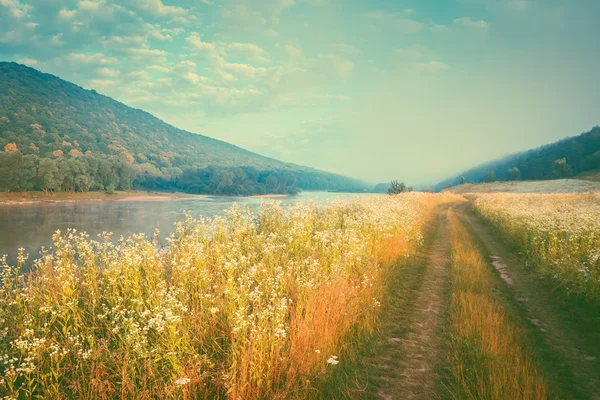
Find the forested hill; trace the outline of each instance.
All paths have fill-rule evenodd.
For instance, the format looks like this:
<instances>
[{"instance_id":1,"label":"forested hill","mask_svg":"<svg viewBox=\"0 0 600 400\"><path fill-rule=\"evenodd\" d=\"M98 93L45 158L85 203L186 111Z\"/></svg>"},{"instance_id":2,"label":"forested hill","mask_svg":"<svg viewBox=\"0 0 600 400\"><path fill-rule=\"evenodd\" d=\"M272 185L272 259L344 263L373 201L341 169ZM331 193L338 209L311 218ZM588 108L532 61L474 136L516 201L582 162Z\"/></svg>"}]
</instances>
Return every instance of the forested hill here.
<instances>
[{"instance_id":1,"label":"forested hill","mask_svg":"<svg viewBox=\"0 0 600 400\"><path fill-rule=\"evenodd\" d=\"M463 177L466 183L474 183L517 180L546 180L572 177L584 172L600 170L600 127L596 126L591 130L578 136L570 137L539 148L509 156L477 167L441 182L433 189L437 191L460 184Z\"/></svg>"},{"instance_id":2,"label":"forested hill","mask_svg":"<svg viewBox=\"0 0 600 400\"><path fill-rule=\"evenodd\" d=\"M141 110L134 109L92 90L87 90L59 78L16 63L0 62L0 190L97 190L139 188L165 190L182 190L198 193L239 194L243 195L293 192L298 189L339 190L359 190L365 188L361 182L341 176L264 157L228 143L178 129Z\"/></svg>"}]
</instances>

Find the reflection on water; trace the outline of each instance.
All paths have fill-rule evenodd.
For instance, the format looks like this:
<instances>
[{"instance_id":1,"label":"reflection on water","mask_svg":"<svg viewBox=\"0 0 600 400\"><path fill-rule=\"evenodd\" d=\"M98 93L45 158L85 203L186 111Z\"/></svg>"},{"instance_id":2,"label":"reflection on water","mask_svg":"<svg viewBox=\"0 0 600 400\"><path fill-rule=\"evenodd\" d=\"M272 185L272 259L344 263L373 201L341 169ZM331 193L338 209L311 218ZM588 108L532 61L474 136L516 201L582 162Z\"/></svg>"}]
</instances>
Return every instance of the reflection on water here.
<instances>
[{"instance_id":1,"label":"reflection on water","mask_svg":"<svg viewBox=\"0 0 600 400\"><path fill-rule=\"evenodd\" d=\"M114 233L114 237L127 236L133 233L144 233L151 238L156 228L159 229L163 238L173 231L174 220L181 218L189 211L194 218L199 216L212 217L223 214L223 211L234 203L247 205L256 210L266 199L209 196L205 198L181 199L165 201L81 202L63 203L48 203L13 205L0 205L0 255L8 254L9 264L14 262L18 248L23 248L36 258L42 246L50 247L52 243L51 237L56 230L66 231L67 227L87 232L93 240L103 231ZM346 199L358 196L353 194L318 192L304 192L299 195L277 199L288 206L311 199L318 203L325 203L334 199Z\"/></svg>"}]
</instances>

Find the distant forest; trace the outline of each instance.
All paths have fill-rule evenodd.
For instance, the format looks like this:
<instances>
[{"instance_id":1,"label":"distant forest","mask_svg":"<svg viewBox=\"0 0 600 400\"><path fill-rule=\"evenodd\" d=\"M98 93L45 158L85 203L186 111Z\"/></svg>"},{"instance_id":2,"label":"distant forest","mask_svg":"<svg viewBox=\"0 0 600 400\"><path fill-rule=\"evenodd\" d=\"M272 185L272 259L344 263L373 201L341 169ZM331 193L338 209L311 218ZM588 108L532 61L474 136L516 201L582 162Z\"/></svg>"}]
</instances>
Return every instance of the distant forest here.
<instances>
[{"instance_id":1,"label":"distant forest","mask_svg":"<svg viewBox=\"0 0 600 400\"><path fill-rule=\"evenodd\" d=\"M251 166L231 167L210 166L205 168L193 167L159 169L151 164L132 164L125 158L117 156L99 156L92 154L85 154L66 157L60 155L53 158L46 158L20 152L14 143L9 143L0 154L0 188L11 191L45 190L50 191L106 191L138 189L165 191L183 191L189 193L248 196L271 193L296 194L301 188L307 190L327 190L337 186L335 181L329 181L320 174L302 171L276 170L259 170Z\"/></svg>"},{"instance_id":2,"label":"distant forest","mask_svg":"<svg viewBox=\"0 0 600 400\"><path fill-rule=\"evenodd\" d=\"M600 170L600 127L596 126L588 132L572 137L532 150L507 157L475 168L442 182L434 188L439 190L464 183L477 183L499 181L524 180L543 180L569 178L585 172Z\"/></svg>"},{"instance_id":3,"label":"distant forest","mask_svg":"<svg viewBox=\"0 0 600 400\"><path fill-rule=\"evenodd\" d=\"M251 195L271 193L295 193L301 190L363 191L370 189L360 181L335 174L283 162L259 155L222 141L178 129L141 110L134 109L91 90L87 90L56 77L19 64L0 62L0 190L20 191L33 190L64 191L83 191L139 189L225 195Z\"/></svg>"}]
</instances>

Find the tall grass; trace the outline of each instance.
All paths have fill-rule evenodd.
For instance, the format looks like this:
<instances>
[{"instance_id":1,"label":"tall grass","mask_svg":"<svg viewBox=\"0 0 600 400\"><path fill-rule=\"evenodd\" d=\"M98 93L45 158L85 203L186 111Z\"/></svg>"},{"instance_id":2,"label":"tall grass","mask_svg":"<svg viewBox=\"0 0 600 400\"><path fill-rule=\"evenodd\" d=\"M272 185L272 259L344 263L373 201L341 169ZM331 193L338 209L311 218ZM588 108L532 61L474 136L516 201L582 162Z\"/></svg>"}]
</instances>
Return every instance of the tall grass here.
<instances>
[{"instance_id":1,"label":"tall grass","mask_svg":"<svg viewBox=\"0 0 600 400\"><path fill-rule=\"evenodd\" d=\"M351 332L369 332L377 315L391 260L410 255L422 241L421 233L429 212L444 196L413 194L390 197L374 197L350 203L333 203L322 208L310 203L285 210L275 203L265 205L258 214L232 206L226 217L210 220L187 218L177 224L165 247L139 234L115 240L108 233L95 240L73 230L54 235L54 249L43 252L28 275L21 271L28 256L21 250L16 267L1 265L0 307L0 396L9 399L37 397L47 399L76 398L194 399L211 398L249 399L310 397L342 359Z\"/></svg>"},{"instance_id":2,"label":"tall grass","mask_svg":"<svg viewBox=\"0 0 600 400\"><path fill-rule=\"evenodd\" d=\"M450 377L448 385L449 397L456 399L492 399L531 400L548 398L548 387L532 357L522 341L522 330L502 299L498 294L500 282L494 275L468 232L452 213L450 213L450 222L452 250L452 270L451 274L452 292L450 321L451 343L449 353Z\"/></svg>"},{"instance_id":3,"label":"tall grass","mask_svg":"<svg viewBox=\"0 0 600 400\"><path fill-rule=\"evenodd\" d=\"M595 301L600 301L600 195L553 194L549 195L517 194L480 194L475 201L476 210L485 219L499 230L526 255L528 262L540 276L552 279L556 285Z\"/></svg>"}]
</instances>

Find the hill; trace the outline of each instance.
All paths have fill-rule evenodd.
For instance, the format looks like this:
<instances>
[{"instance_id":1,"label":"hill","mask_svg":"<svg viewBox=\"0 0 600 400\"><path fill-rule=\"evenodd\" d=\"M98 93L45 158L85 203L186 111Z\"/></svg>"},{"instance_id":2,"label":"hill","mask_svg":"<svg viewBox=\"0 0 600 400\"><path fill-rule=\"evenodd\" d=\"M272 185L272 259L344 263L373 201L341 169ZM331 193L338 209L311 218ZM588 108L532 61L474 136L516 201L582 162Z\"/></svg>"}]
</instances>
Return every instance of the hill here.
<instances>
[{"instance_id":1,"label":"hill","mask_svg":"<svg viewBox=\"0 0 600 400\"><path fill-rule=\"evenodd\" d=\"M594 171L600 170L600 127L596 126L588 132L528 151L519 153L488 163L484 164L445 180L434 187L438 191L460 184L463 176L467 183L475 183L499 181L532 180L546 180L595 175Z\"/></svg>"},{"instance_id":2,"label":"hill","mask_svg":"<svg viewBox=\"0 0 600 400\"><path fill-rule=\"evenodd\" d=\"M302 189L362 190L366 188L361 182L338 175L295 165L264 157L223 141L178 129L141 110L132 108L92 90L87 90L59 78L16 63L0 62L0 151L0 183L0 189L19 190L43 189L58 190L104 190L110 187L126 189L132 186L149 189L182 190L198 193L238 194L287 193Z\"/></svg>"}]
</instances>

